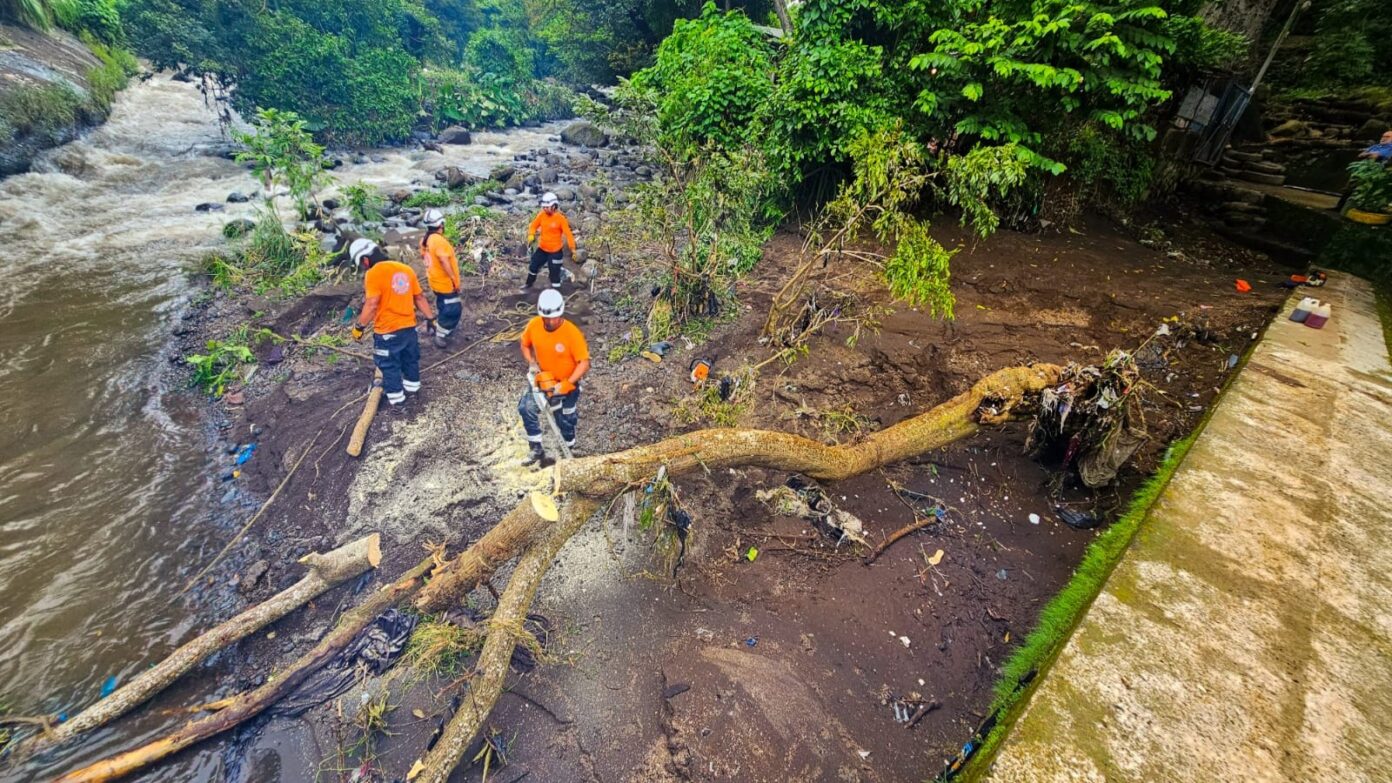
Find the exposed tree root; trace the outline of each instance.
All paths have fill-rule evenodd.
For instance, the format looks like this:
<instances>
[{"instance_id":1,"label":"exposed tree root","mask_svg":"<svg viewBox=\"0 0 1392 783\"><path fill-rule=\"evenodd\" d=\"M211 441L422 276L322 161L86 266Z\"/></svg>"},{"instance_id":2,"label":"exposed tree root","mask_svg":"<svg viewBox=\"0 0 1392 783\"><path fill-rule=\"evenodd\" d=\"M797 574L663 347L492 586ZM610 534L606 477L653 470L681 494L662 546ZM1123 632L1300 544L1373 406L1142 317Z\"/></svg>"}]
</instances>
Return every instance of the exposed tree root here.
<instances>
[{"instance_id":1,"label":"exposed tree root","mask_svg":"<svg viewBox=\"0 0 1392 783\"><path fill-rule=\"evenodd\" d=\"M295 584L271 598L239 614L181 646L159 663L145 671L106 697L62 724L21 744L14 752L20 757L52 748L82 733L103 725L142 703L165 688L208 656L272 623L331 588L376 567L381 561L380 535L373 534L327 553L306 555L301 561L309 567L310 573Z\"/></svg>"},{"instance_id":2,"label":"exposed tree root","mask_svg":"<svg viewBox=\"0 0 1392 783\"><path fill-rule=\"evenodd\" d=\"M435 562L433 555L418 564L395 582L374 592L359 606L345 613L333 630L312 649L258 688L233 697L220 710L209 716L190 721L173 733L145 745L108 758L58 778L56 783L88 783L113 780L137 770L233 727L256 715L293 690L311 674L330 660L383 612L414 594Z\"/></svg>"}]
</instances>

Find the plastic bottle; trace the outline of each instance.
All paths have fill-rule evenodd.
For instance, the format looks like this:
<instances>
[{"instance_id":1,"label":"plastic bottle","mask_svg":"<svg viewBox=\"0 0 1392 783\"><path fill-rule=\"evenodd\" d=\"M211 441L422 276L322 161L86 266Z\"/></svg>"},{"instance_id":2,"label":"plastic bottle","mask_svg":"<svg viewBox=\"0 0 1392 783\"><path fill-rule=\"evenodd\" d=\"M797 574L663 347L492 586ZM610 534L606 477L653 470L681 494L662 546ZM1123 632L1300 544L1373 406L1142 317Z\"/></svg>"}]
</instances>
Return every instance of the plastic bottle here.
<instances>
[{"instance_id":1,"label":"plastic bottle","mask_svg":"<svg viewBox=\"0 0 1392 783\"><path fill-rule=\"evenodd\" d=\"M1298 304L1292 312L1289 318L1293 321L1300 323L1305 322L1310 313L1320 304L1319 300L1312 297L1304 297Z\"/></svg>"},{"instance_id":2,"label":"plastic bottle","mask_svg":"<svg viewBox=\"0 0 1392 783\"><path fill-rule=\"evenodd\" d=\"M1325 303L1319 305L1313 310L1309 314L1304 322L1307 327L1318 329L1322 328L1331 316L1331 308L1329 304Z\"/></svg>"}]
</instances>

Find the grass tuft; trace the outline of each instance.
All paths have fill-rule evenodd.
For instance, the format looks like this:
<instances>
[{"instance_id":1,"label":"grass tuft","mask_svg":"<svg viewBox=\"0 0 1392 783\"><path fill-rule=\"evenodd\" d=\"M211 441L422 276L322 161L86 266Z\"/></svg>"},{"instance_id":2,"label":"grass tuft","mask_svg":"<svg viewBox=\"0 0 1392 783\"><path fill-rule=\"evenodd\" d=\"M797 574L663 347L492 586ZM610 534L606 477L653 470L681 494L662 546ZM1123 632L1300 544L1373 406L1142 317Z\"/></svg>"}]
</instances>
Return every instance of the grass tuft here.
<instances>
[{"instance_id":1,"label":"grass tuft","mask_svg":"<svg viewBox=\"0 0 1392 783\"><path fill-rule=\"evenodd\" d=\"M428 618L422 620L416 627L408 643L405 653L406 662L418 672L441 677L454 677L461 673L482 646L484 636L478 631L464 628L446 621Z\"/></svg>"}]
</instances>

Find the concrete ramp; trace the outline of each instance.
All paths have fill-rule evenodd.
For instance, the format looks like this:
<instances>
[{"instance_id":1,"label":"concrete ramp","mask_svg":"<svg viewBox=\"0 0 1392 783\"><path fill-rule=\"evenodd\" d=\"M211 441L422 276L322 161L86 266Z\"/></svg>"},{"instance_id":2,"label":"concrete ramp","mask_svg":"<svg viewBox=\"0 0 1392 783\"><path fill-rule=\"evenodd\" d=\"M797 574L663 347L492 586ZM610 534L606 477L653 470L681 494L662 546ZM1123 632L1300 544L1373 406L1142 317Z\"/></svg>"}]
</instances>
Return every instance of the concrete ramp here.
<instances>
[{"instance_id":1,"label":"concrete ramp","mask_svg":"<svg viewBox=\"0 0 1392 783\"><path fill-rule=\"evenodd\" d=\"M1137 538L1036 692L986 777L992 781L1151 781L1173 783L1224 781L1392 781L1392 372L1370 285L1361 279L1331 273L1328 285L1312 294L1333 303L1333 319L1320 331L1287 320L1292 301L1266 334L1141 527Z\"/></svg>"}]
</instances>

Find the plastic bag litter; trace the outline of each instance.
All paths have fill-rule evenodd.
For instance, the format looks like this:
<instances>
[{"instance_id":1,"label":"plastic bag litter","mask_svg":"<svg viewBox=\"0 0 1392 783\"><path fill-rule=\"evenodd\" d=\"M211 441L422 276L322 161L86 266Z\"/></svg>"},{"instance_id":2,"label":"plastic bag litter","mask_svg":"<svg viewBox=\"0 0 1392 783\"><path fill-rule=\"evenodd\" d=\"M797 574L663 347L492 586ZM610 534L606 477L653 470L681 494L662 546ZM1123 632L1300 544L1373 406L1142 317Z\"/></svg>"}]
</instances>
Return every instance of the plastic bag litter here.
<instances>
[{"instance_id":1,"label":"plastic bag litter","mask_svg":"<svg viewBox=\"0 0 1392 783\"><path fill-rule=\"evenodd\" d=\"M801 518L812 522L839 541L850 540L861 545L868 545L862 521L850 513L835 508L833 503L816 482L793 475L787 481L785 486L757 492L755 496L777 514Z\"/></svg>"},{"instance_id":2,"label":"plastic bag litter","mask_svg":"<svg viewBox=\"0 0 1392 783\"><path fill-rule=\"evenodd\" d=\"M322 668L311 675L288 696L270 708L269 714L279 717L298 717L313 708L346 692L364 676L382 674L401 656L417 622L417 616L390 609L380 616L333 659Z\"/></svg>"}]
</instances>

